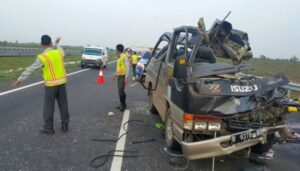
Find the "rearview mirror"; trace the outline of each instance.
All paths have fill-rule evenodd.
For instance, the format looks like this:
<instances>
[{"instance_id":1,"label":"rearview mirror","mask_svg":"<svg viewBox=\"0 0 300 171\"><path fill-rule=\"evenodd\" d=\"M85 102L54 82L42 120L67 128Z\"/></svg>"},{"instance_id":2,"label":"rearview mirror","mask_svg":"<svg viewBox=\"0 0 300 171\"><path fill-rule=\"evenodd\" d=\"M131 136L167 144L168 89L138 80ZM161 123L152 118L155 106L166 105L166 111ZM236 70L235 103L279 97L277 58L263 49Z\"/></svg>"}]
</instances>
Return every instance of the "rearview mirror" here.
<instances>
[{"instance_id":1,"label":"rearview mirror","mask_svg":"<svg viewBox=\"0 0 300 171\"><path fill-rule=\"evenodd\" d=\"M187 75L187 59L184 57L179 57L177 58L176 58L174 66L174 78L182 79L186 77Z\"/></svg>"}]
</instances>

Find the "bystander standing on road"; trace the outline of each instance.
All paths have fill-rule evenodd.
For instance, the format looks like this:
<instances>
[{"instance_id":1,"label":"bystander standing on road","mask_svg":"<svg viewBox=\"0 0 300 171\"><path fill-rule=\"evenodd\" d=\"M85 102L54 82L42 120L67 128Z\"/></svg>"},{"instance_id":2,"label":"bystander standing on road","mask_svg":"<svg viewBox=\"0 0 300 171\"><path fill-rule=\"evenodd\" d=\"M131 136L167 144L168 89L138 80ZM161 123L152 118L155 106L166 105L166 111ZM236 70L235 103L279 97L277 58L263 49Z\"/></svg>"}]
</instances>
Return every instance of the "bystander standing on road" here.
<instances>
[{"instance_id":1,"label":"bystander standing on road","mask_svg":"<svg viewBox=\"0 0 300 171\"><path fill-rule=\"evenodd\" d=\"M135 50L133 54L131 57L132 66L133 72L133 78L131 79L135 80L136 78L136 67L138 62L138 58L137 53Z\"/></svg>"},{"instance_id":2,"label":"bystander standing on road","mask_svg":"<svg viewBox=\"0 0 300 171\"><path fill-rule=\"evenodd\" d=\"M117 77L118 90L120 102L120 106L116 107L121 110L119 111L124 111L126 108L126 100L125 85L126 85L128 81L129 67L128 57L127 56L124 52L124 47L122 44L118 44L116 47L117 54L118 58L117 63L116 72L112 79L113 82Z\"/></svg>"},{"instance_id":3,"label":"bystander standing on road","mask_svg":"<svg viewBox=\"0 0 300 171\"><path fill-rule=\"evenodd\" d=\"M41 36L41 45L43 49L43 53L39 54L35 62L23 72L19 78L13 83L13 87L21 84L21 82L28 78L37 68L43 67L42 72L43 70L43 78L45 82L45 91L44 98L43 117L45 122L43 129L40 130L41 133L50 135L54 134L53 123L54 112L55 104L55 100L57 100L60 111L61 119L61 128L63 132L68 132L69 114L68 107L67 94L66 87L67 77L64 65L64 52L62 48L57 44L60 42L60 38L57 38L55 42L55 47L52 46L51 36L45 35Z\"/></svg>"}]
</instances>

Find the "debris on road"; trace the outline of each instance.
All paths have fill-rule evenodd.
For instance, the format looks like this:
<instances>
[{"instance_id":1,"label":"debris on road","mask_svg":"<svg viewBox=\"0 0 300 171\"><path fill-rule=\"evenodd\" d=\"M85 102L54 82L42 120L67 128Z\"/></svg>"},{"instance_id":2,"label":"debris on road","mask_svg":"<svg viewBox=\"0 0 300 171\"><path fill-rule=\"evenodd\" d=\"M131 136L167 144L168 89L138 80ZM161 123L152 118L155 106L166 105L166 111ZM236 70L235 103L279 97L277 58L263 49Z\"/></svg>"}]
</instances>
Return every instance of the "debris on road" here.
<instances>
[{"instance_id":1,"label":"debris on road","mask_svg":"<svg viewBox=\"0 0 300 171\"><path fill-rule=\"evenodd\" d=\"M108 112L108 116L114 116L116 114L113 112Z\"/></svg>"},{"instance_id":2,"label":"debris on road","mask_svg":"<svg viewBox=\"0 0 300 171\"><path fill-rule=\"evenodd\" d=\"M165 127L166 126L162 123L159 122L155 124L155 127L159 129L164 129Z\"/></svg>"}]
</instances>

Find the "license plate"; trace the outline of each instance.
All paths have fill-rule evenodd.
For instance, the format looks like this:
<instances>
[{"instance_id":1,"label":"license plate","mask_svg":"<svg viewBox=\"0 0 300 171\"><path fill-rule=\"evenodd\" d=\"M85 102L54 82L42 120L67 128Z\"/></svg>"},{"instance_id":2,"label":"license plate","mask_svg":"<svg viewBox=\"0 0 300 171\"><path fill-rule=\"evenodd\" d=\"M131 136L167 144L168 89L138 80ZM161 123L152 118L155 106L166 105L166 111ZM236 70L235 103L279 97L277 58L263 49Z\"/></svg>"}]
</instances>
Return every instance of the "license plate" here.
<instances>
[{"instance_id":1,"label":"license plate","mask_svg":"<svg viewBox=\"0 0 300 171\"><path fill-rule=\"evenodd\" d=\"M237 144L242 143L255 139L259 138L263 134L263 130L259 129L255 130L253 130L241 133L242 134L238 134L231 137L231 143L233 144Z\"/></svg>"}]
</instances>

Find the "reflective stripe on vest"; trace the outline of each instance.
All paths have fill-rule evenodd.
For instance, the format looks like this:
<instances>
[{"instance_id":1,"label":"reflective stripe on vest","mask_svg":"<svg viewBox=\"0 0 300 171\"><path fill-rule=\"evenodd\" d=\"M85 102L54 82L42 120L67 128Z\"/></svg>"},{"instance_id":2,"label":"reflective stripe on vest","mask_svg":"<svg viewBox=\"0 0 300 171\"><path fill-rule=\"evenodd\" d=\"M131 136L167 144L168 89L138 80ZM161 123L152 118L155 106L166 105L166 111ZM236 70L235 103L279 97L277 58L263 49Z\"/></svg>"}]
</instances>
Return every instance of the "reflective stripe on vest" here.
<instances>
[{"instance_id":1,"label":"reflective stripe on vest","mask_svg":"<svg viewBox=\"0 0 300 171\"><path fill-rule=\"evenodd\" d=\"M118 59L117 62L117 75L126 75L126 68L125 61L127 57L123 52Z\"/></svg>"},{"instance_id":2,"label":"reflective stripe on vest","mask_svg":"<svg viewBox=\"0 0 300 171\"><path fill-rule=\"evenodd\" d=\"M136 55L132 55L131 60L132 58L132 63L135 64L137 64L138 60L138 56Z\"/></svg>"},{"instance_id":3,"label":"reflective stripe on vest","mask_svg":"<svg viewBox=\"0 0 300 171\"><path fill-rule=\"evenodd\" d=\"M38 55L38 57L43 63L43 76L45 83L46 86L54 86L66 83L67 81L66 76L66 72L64 67L63 56L62 52L59 50L50 50L45 53Z\"/></svg>"}]
</instances>

